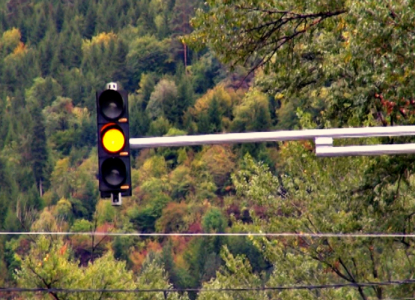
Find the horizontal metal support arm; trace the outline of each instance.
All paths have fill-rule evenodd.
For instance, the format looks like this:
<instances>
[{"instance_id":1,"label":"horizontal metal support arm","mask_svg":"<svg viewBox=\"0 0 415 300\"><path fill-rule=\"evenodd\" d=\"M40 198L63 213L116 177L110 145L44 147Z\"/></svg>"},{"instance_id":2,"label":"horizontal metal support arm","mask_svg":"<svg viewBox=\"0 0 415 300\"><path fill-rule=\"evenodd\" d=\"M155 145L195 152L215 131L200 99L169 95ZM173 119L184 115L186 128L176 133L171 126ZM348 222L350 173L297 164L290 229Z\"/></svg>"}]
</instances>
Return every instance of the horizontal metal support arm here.
<instances>
[{"instance_id":1,"label":"horizontal metal support arm","mask_svg":"<svg viewBox=\"0 0 415 300\"><path fill-rule=\"evenodd\" d=\"M366 145L350 146L328 147L316 147L316 156L321 157L351 156L358 156L381 155L407 154L415 153L415 143L410 143L408 144L394 144Z\"/></svg>"},{"instance_id":2,"label":"horizontal metal support arm","mask_svg":"<svg viewBox=\"0 0 415 300\"><path fill-rule=\"evenodd\" d=\"M297 140L306 140L324 137L339 138L379 137L382 136L402 136L415 135L415 126L396 126L392 127L374 127L352 128L319 129L305 130L278 131L264 132L236 133L201 135L175 136L169 137L130 138L130 147L136 149L144 148L165 147L191 146L209 144L253 143L258 142L284 141Z\"/></svg>"}]
</instances>

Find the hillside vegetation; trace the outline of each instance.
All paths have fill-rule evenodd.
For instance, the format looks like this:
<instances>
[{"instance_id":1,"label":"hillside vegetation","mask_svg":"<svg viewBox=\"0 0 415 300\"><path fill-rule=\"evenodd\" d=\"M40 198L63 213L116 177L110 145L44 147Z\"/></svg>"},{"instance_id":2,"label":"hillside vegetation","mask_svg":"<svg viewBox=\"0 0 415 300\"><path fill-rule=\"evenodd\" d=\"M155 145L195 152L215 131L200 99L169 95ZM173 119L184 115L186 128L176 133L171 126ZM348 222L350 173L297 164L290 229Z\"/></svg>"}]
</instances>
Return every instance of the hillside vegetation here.
<instances>
[{"instance_id":1,"label":"hillside vegetation","mask_svg":"<svg viewBox=\"0 0 415 300\"><path fill-rule=\"evenodd\" d=\"M291 232L306 233L413 233L415 209L414 155L369 157L315 158L312 141L204 146L135 150L131 156L133 196L123 199L122 207L112 207L110 201L98 198L95 93L112 80L129 92L130 137L161 136L319 128L410 125L414 123L415 3L408 0L380 1L282 0L210 0L206 2L197 0L0 0L0 227L3 232L20 231L183 233ZM396 283L415 277L413 238L223 237L151 237L70 235L59 237L53 236L1 235L0 240L0 287L102 289L206 289L200 292L135 293L69 293L62 291L39 293L0 292L0 298L19 299L207 299L381 299L414 296L414 286ZM265 287L326 284L352 284L343 288L268 290L261 289ZM357 140L353 143L410 143L413 137ZM208 291L227 288L258 288L254 291ZM350 140L341 140L338 145L351 144ZM367 287L358 283L375 283Z\"/></svg>"}]
</instances>

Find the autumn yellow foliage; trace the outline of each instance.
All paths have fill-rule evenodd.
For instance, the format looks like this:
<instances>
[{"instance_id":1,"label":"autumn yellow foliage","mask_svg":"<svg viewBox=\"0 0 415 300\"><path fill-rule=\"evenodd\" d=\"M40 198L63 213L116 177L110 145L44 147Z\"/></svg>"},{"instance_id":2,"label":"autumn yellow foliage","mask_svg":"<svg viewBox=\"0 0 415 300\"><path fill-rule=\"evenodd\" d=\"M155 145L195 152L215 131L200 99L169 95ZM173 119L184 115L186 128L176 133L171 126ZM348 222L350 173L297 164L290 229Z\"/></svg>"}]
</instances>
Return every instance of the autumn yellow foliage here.
<instances>
[{"instance_id":1,"label":"autumn yellow foliage","mask_svg":"<svg viewBox=\"0 0 415 300\"><path fill-rule=\"evenodd\" d=\"M116 34L112 32L106 33L107 32L103 32L95 36L90 40L84 40L82 44L82 50L85 54L85 52L89 52L92 47L96 45L101 45L108 46L108 45L112 39L113 41L117 39L117 35Z\"/></svg>"}]
</instances>

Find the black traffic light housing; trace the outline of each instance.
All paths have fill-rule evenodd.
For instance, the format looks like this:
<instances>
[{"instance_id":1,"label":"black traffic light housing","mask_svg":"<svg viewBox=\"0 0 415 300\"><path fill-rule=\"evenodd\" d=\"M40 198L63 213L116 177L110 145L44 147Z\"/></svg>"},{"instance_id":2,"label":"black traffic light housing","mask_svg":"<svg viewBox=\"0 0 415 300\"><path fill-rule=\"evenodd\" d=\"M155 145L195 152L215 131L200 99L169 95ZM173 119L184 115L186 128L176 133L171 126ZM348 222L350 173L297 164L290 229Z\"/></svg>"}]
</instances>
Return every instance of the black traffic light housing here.
<instances>
[{"instance_id":1,"label":"black traffic light housing","mask_svg":"<svg viewBox=\"0 0 415 300\"><path fill-rule=\"evenodd\" d=\"M102 198L112 198L115 205L121 200L121 196L131 196L132 192L131 185L131 175L130 156L129 131L128 94L126 91L111 89L107 89L96 93L97 121L98 143L99 179L99 189Z\"/></svg>"}]
</instances>

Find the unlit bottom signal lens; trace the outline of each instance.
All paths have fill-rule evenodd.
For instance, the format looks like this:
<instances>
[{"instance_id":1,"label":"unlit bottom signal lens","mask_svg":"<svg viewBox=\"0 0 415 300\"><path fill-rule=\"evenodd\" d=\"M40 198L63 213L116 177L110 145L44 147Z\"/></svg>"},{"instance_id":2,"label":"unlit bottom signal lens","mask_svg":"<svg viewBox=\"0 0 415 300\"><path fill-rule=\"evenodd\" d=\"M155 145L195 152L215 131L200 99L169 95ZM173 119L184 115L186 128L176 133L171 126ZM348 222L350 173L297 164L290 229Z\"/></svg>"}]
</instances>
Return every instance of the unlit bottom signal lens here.
<instances>
[{"instance_id":1,"label":"unlit bottom signal lens","mask_svg":"<svg viewBox=\"0 0 415 300\"><path fill-rule=\"evenodd\" d=\"M124 163L121 159L117 158L107 158L103 163L101 168L102 176L103 180L109 185L113 187L118 187L122 185L125 181L127 177L127 173L125 164Z\"/></svg>"}]
</instances>

